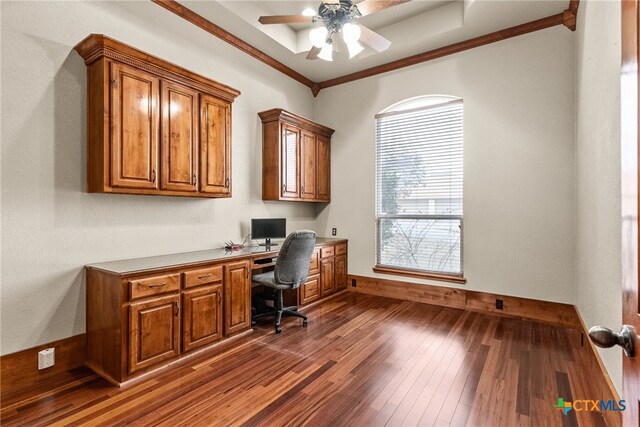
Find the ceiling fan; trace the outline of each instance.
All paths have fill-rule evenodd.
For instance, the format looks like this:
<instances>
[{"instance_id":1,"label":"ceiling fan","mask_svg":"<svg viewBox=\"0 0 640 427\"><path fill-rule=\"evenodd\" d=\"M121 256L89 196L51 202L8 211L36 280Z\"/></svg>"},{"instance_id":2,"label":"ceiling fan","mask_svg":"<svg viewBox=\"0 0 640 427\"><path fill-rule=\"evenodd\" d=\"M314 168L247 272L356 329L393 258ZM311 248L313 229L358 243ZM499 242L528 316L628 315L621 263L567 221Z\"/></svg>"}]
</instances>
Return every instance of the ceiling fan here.
<instances>
[{"instance_id":1,"label":"ceiling fan","mask_svg":"<svg viewBox=\"0 0 640 427\"><path fill-rule=\"evenodd\" d=\"M309 37L313 45L306 58L312 60L319 58L329 61L333 60L334 35L341 32L348 49L350 58L354 57L364 49L359 41L379 52L389 49L391 42L379 34L358 22L360 18L411 0L364 0L358 3L348 0L323 0L319 6L317 12L311 9L307 9L300 15L286 15L260 16L259 22L266 25L270 24L313 23L322 22L323 26L317 27L310 32Z\"/></svg>"}]
</instances>

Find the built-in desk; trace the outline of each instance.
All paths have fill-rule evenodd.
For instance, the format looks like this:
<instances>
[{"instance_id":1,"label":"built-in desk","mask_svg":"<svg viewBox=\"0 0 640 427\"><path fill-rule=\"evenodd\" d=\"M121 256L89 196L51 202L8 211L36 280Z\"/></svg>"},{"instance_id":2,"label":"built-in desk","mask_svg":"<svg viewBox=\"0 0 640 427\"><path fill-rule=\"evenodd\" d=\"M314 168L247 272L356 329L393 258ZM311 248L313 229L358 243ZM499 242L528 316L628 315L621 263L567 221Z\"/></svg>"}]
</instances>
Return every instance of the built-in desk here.
<instances>
[{"instance_id":1,"label":"built-in desk","mask_svg":"<svg viewBox=\"0 0 640 427\"><path fill-rule=\"evenodd\" d=\"M216 249L106 262L87 265L87 315L87 365L106 379L119 385L193 354L194 350L213 349L218 342L251 329L251 274L273 266L280 246L262 247L253 246L235 251ZM318 238L311 261L308 281L289 297L301 306L316 302L346 288L347 268L347 240L332 238Z\"/></svg>"}]
</instances>

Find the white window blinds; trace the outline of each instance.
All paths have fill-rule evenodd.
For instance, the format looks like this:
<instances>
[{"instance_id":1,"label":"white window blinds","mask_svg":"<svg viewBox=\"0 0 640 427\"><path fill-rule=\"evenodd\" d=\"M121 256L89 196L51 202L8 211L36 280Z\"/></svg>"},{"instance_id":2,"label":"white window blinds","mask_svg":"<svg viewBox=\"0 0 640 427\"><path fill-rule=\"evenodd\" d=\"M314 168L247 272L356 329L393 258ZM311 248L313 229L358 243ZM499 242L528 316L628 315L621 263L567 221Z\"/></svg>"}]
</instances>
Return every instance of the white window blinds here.
<instances>
[{"instance_id":1,"label":"white window blinds","mask_svg":"<svg viewBox=\"0 0 640 427\"><path fill-rule=\"evenodd\" d=\"M376 197L377 265L385 267L462 275L463 168L463 100L425 97L408 102L376 116Z\"/></svg>"}]
</instances>

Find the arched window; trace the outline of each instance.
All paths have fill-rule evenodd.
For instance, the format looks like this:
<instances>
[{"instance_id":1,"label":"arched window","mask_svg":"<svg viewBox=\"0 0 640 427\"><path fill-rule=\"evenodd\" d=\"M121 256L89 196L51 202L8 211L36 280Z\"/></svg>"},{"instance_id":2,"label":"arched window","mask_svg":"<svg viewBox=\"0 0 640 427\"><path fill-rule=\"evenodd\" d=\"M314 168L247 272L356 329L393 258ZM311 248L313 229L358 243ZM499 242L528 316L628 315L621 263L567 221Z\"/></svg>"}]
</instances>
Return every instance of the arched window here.
<instances>
[{"instance_id":1,"label":"arched window","mask_svg":"<svg viewBox=\"0 0 640 427\"><path fill-rule=\"evenodd\" d=\"M391 106L376 116L376 271L392 273L396 270L428 276L433 273L462 277L463 169L463 99L439 95L413 98Z\"/></svg>"}]
</instances>

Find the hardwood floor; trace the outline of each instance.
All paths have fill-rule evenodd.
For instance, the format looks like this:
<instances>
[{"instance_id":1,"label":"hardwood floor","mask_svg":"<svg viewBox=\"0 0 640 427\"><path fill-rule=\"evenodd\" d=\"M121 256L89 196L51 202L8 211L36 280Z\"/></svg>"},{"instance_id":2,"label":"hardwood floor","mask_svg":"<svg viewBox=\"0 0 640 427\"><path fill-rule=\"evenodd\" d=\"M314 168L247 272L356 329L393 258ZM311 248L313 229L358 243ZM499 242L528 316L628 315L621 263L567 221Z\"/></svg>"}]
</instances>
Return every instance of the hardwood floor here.
<instances>
[{"instance_id":1,"label":"hardwood floor","mask_svg":"<svg viewBox=\"0 0 640 427\"><path fill-rule=\"evenodd\" d=\"M596 385L598 372L590 370L592 354L580 344L580 331L528 321L355 293L346 293L307 310L310 325L304 329L296 319L285 319L282 334L274 335L270 325L259 326L253 334L243 337L217 355L205 356L123 389L116 388L84 368L57 376L23 390L2 395L1 421L3 425L213 425L278 426L282 425L419 426L497 426L528 425L532 426L619 425L620 419L615 413L571 412L566 416L553 406L559 399L601 399Z\"/></svg>"}]
</instances>

